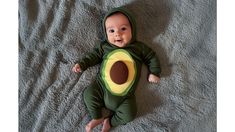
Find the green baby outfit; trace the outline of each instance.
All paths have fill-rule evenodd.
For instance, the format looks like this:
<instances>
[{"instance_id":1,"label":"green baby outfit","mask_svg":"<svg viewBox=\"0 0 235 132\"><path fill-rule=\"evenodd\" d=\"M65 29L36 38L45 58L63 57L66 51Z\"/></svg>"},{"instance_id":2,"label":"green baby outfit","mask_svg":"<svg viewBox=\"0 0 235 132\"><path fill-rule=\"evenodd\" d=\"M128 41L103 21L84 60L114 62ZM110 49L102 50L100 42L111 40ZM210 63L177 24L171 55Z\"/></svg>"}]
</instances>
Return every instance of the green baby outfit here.
<instances>
[{"instance_id":1,"label":"green baby outfit","mask_svg":"<svg viewBox=\"0 0 235 132\"><path fill-rule=\"evenodd\" d=\"M120 12L127 16L130 22L132 29L132 38L130 42L126 46L121 48L111 44L107 41L103 42L95 47L94 49L79 61L77 62L80 66L83 71L90 67L95 65L101 63L101 67L96 79L89 87L85 89L84 94L84 100L90 114L93 119L98 119L102 117L101 110L104 107L114 112L110 118L110 122L111 126L115 126L123 124L132 121L135 117L137 110L135 96L135 92L138 81L139 81L141 68L142 63L146 64L150 73L160 77L161 70L159 61L154 51L152 50L142 42L136 41L136 30L134 21L131 16L127 11L122 8L115 8L105 16L103 23L103 28L105 33L105 26L104 24L107 17L117 12Z\"/></svg>"}]
</instances>

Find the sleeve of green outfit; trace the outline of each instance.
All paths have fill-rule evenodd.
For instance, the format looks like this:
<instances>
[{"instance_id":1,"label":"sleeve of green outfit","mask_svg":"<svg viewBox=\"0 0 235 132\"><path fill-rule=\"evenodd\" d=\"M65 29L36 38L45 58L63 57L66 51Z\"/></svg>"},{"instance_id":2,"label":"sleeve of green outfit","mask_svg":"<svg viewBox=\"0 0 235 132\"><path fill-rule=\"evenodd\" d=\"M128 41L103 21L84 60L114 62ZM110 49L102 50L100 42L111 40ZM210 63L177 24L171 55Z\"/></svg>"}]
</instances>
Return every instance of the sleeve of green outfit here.
<instances>
[{"instance_id":1,"label":"sleeve of green outfit","mask_svg":"<svg viewBox=\"0 0 235 132\"><path fill-rule=\"evenodd\" d=\"M161 70L160 66L160 62L156 54L152 49L147 46L143 44L142 45L142 58L145 64L147 65L148 69L150 72L151 73L159 77L160 77Z\"/></svg>"},{"instance_id":2,"label":"sleeve of green outfit","mask_svg":"<svg viewBox=\"0 0 235 132\"><path fill-rule=\"evenodd\" d=\"M83 71L84 71L88 68L97 64L101 63L103 54L102 45L103 44L100 44L98 45L90 52L86 55L80 60L77 62L75 63L78 63L80 66L82 70Z\"/></svg>"}]
</instances>

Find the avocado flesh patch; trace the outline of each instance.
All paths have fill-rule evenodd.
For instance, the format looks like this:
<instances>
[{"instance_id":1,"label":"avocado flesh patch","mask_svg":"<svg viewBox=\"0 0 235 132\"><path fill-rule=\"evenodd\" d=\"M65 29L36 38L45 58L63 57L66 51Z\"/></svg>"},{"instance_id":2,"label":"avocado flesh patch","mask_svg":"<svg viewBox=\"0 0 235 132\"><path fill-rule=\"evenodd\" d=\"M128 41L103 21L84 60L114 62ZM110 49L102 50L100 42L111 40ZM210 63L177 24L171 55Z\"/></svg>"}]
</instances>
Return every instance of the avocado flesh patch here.
<instances>
[{"instance_id":1,"label":"avocado flesh patch","mask_svg":"<svg viewBox=\"0 0 235 132\"><path fill-rule=\"evenodd\" d=\"M103 82L104 80L105 86L111 93L115 95L122 96L126 95L132 86L135 80L136 76L136 66L134 61L130 54L125 50L121 49L118 49L113 51L108 54L107 59L105 59L102 65L102 72L101 70L102 77ZM110 72L114 64L119 61L122 61L127 67L128 71L128 75L127 79L124 83L120 84L115 83L112 79L110 75Z\"/></svg>"}]
</instances>

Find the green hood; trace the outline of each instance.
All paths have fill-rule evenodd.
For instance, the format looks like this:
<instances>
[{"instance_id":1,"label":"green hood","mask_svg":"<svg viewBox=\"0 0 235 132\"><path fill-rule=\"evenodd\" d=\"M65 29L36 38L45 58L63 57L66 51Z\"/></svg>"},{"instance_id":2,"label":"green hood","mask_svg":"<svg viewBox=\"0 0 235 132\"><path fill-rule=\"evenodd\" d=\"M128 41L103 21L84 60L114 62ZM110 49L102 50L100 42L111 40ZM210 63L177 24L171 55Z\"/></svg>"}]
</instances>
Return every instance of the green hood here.
<instances>
[{"instance_id":1,"label":"green hood","mask_svg":"<svg viewBox=\"0 0 235 132\"><path fill-rule=\"evenodd\" d=\"M108 40L105 27L105 22L107 18L107 17L111 16L111 15L116 13L119 12L123 14L128 18L132 28L132 38L130 42L131 43L135 41L136 39L136 24L134 19L130 13L130 12L125 9L126 8L119 7L118 8L114 8L107 13L104 18L102 22L103 29L105 37L105 39L108 43Z\"/></svg>"}]
</instances>

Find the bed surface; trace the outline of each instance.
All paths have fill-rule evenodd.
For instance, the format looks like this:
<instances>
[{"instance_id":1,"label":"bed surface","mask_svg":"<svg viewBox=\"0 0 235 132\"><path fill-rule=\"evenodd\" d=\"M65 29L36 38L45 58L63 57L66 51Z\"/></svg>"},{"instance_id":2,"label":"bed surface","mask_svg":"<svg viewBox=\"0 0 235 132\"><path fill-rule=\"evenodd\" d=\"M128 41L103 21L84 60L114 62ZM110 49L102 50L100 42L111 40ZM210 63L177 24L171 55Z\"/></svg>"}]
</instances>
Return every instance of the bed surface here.
<instances>
[{"instance_id":1,"label":"bed surface","mask_svg":"<svg viewBox=\"0 0 235 132\"><path fill-rule=\"evenodd\" d=\"M82 74L76 74L71 71L74 61L80 58L103 40L101 21L105 13L110 9L114 7L124 6L130 10L134 15L137 22L137 39L145 43L155 51L159 57L162 69L162 75L160 84L152 84L147 82L147 68L143 65L141 77L136 93L138 111L136 119L129 123L112 129L113 132L216 132L216 0L202 0L198 1L192 0L150 0L146 1L136 0L104 0L100 1L86 0L20 0L19 5L19 104L19 131L24 132L36 132L40 131L57 132L76 132L84 131L85 126L91 119L87 111L83 101L83 90L94 80L99 69L99 65L90 68ZM98 132L102 126L99 126L93 131Z\"/></svg>"}]
</instances>

